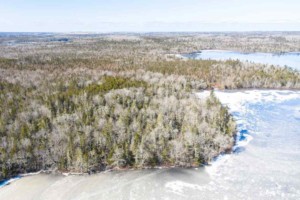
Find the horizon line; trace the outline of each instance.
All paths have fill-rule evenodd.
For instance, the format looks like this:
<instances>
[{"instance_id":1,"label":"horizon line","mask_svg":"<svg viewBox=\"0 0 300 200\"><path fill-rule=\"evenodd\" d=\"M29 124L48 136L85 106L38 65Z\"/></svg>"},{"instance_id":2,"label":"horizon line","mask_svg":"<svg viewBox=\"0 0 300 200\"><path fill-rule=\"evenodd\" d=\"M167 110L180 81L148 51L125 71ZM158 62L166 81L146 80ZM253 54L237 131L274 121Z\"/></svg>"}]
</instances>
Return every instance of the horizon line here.
<instances>
[{"instance_id":1,"label":"horizon line","mask_svg":"<svg viewBox=\"0 0 300 200\"><path fill-rule=\"evenodd\" d=\"M98 34L117 33L244 33L266 33L271 32L275 33L286 32L286 33L291 32L299 32L300 34L300 30L239 30L227 31L229 30L223 31L212 31L207 30L203 31L0 31L0 33L67 33L71 34L69 33L75 34L73 33L84 34Z\"/></svg>"}]
</instances>

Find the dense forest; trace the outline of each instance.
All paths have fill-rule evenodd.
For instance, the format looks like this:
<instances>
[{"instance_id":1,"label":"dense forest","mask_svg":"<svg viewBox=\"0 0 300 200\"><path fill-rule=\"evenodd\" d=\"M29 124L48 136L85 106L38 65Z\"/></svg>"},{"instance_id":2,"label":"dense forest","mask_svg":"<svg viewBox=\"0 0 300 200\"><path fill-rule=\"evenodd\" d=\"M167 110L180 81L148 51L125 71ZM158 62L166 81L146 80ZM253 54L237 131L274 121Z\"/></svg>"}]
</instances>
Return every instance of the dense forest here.
<instances>
[{"instance_id":1,"label":"dense forest","mask_svg":"<svg viewBox=\"0 0 300 200\"><path fill-rule=\"evenodd\" d=\"M0 180L17 174L42 170L81 172L94 172L115 168L141 168L157 166L180 166L184 167L197 166L207 163L220 153L231 151L236 131L235 123L228 111L212 93L206 100L198 99L194 93L200 90L217 88L226 89L249 88L300 88L300 73L291 69L230 60L225 62L208 60L183 60L173 55L208 47L214 48L216 44L213 39L218 37L182 35L84 35L73 35L47 34L45 35L22 35L0 36ZM281 36L266 37L256 36L256 40L264 41L257 51L264 48L275 51L293 50L293 42L299 42L300 38L291 37L294 41L280 46L282 40ZM243 49L244 36L240 36L235 47ZM226 42L218 46L226 46Z\"/></svg>"}]
</instances>

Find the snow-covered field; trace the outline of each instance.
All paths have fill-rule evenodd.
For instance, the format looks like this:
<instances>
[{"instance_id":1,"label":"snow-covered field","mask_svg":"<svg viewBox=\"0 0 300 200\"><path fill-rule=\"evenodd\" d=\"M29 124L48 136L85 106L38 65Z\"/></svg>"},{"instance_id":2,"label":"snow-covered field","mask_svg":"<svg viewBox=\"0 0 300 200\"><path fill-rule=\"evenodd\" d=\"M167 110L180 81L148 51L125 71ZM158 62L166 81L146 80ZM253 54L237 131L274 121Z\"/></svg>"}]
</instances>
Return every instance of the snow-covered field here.
<instances>
[{"instance_id":1,"label":"snow-covered field","mask_svg":"<svg viewBox=\"0 0 300 200\"><path fill-rule=\"evenodd\" d=\"M58 176L41 174L22 178L0 189L0 199L131 199L260 199L300 199L300 91L253 90L229 92L216 91L215 94L224 105L228 106L237 121L239 133L237 144L234 148L234 154L220 156L208 167L196 169L167 169L143 170L120 172L110 172L89 176ZM197 93L199 98L205 98L210 92Z\"/></svg>"}]
</instances>

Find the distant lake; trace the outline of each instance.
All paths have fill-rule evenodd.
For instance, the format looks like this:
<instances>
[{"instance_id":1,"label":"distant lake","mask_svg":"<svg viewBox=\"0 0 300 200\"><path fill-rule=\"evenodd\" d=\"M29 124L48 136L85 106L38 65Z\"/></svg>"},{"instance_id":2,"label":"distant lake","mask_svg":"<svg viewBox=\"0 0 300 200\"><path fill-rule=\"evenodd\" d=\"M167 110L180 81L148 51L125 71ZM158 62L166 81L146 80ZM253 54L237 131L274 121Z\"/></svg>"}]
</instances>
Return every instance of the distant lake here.
<instances>
[{"instance_id":1,"label":"distant lake","mask_svg":"<svg viewBox=\"0 0 300 200\"><path fill-rule=\"evenodd\" d=\"M228 60L230 59L235 60L246 61L250 62L266 64L283 66L287 66L295 69L300 70L300 52L278 53L244 53L231 51L219 50L203 50L200 52L188 54L184 54L183 56L188 58L195 59L201 59L205 60L209 59L216 60Z\"/></svg>"}]
</instances>

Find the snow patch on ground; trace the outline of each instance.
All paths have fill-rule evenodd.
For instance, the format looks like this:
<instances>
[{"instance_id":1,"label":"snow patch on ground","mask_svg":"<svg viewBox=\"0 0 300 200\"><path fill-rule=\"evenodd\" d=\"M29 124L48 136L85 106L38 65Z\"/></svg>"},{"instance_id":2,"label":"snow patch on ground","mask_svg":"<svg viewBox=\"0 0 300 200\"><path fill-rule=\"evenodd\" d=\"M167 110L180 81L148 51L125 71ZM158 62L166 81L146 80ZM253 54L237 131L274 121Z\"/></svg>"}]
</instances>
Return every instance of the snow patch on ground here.
<instances>
[{"instance_id":1,"label":"snow patch on ground","mask_svg":"<svg viewBox=\"0 0 300 200\"><path fill-rule=\"evenodd\" d=\"M179 194L183 194L184 192L184 190L188 189L199 190L203 190L204 188L205 187L195 184L193 184L181 181L170 181L172 182L167 182L165 185L165 187L174 193Z\"/></svg>"}]
</instances>

